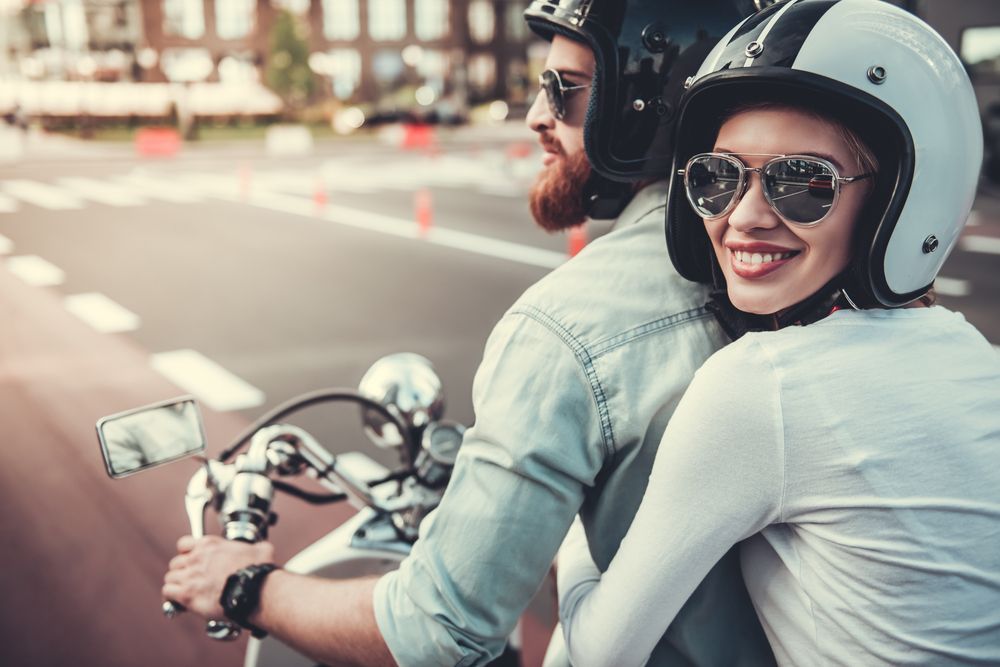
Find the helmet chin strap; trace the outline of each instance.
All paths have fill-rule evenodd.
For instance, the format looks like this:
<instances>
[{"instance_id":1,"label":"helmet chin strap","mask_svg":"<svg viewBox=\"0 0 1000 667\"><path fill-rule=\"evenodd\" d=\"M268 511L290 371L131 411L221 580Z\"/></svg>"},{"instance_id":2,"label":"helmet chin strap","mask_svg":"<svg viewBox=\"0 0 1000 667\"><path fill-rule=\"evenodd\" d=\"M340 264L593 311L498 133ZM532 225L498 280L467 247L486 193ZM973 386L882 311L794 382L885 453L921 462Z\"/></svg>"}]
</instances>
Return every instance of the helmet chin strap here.
<instances>
[{"instance_id":1,"label":"helmet chin strap","mask_svg":"<svg viewBox=\"0 0 1000 667\"><path fill-rule=\"evenodd\" d=\"M617 218L631 200L635 191L635 183L613 181L601 175L592 169L583 191L584 207L588 217L592 219L604 220Z\"/></svg>"},{"instance_id":2,"label":"helmet chin strap","mask_svg":"<svg viewBox=\"0 0 1000 667\"><path fill-rule=\"evenodd\" d=\"M846 271L836 276L807 298L777 313L764 315L749 313L738 309L731 302L721 269L713 256L711 260L713 286L706 307L715 317L727 335L734 341L749 332L773 331L794 325L808 325L825 318L837 307L843 307L860 310L847 294L845 286L846 281Z\"/></svg>"}]
</instances>

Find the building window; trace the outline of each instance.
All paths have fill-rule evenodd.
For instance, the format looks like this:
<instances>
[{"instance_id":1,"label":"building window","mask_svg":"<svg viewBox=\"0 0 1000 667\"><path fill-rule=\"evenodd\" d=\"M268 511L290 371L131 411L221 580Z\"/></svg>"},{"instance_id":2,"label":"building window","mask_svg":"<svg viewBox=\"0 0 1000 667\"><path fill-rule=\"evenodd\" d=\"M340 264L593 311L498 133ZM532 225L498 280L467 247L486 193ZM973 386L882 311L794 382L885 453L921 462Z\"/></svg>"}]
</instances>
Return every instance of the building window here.
<instances>
[{"instance_id":1,"label":"building window","mask_svg":"<svg viewBox=\"0 0 1000 667\"><path fill-rule=\"evenodd\" d=\"M249 54L231 54L222 58L217 67L219 75L220 81L224 83L236 83L255 82L259 81L259 74L253 60L253 53Z\"/></svg>"},{"instance_id":2,"label":"building window","mask_svg":"<svg viewBox=\"0 0 1000 667\"><path fill-rule=\"evenodd\" d=\"M359 11L358 0L323 0L322 4L323 10L323 24L324 36L331 40L353 40L357 38L360 32Z\"/></svg>"},{"instance_id":3,"label":"building window","mask_svg":"<svg viewBox=\"0 0 1000 667\"><path fill-rule=\"evenodd\" d=\"M405 70L404 63L398 50L382 49L374 54L372 65L375 80L380 90L385 91L393 90L401 82Z\"/></svg>"},{"instance_id":4,"label":"building window","mask_svg":"<svg viewBox=\"0 0 1000 667\"><path fill-rule=\"evenodd\" d=\"M254 25L256 9L256 0L215 0L216 18L216 29L218 37L222 39L235 39L244 37L250 33Z\"/></svg>"},{"instance_id":5,"label":"building window","mask_svg":"<svg viewBox=\"0 0 1000 667\"><path fill-rule=\"evenodd\" d=\"M515 41L523 41L529 37L530 33L527 23L524 19L523 14L526 8L525 2L513 1L506 4L506 36L508 40Z\"/></svg>"},{"instance_id":6,"label":"building window","mask_svg":"<svg viewBox=\"0 0 1000 667\"><path fill-rule=\"evenodd\" d=\"M372 39L384 41L399 40L406 36L406 9L405 0L369 0L368 7L368 15L369 33Z\"/></svg>"},{"instance_id":7,"label":"building window","mask_svg":"<svg viewBox=\"0 0 1000 667\"><path fill-rule=\"evenodd\" d=\"M488 43L493 39L495 31L495 16L493 3L488 0L471 0L468 6L468 19L470 35L475 42L482 44Z\"/></svg>"},{"instance_id":8,"label":"building window","mask_svg":"<svg viewBox=\"0 0 1000 667\"><path fill-rule=\"evenodd\" d=\"M484 94L491 92L495 85L496 81L496 63L495 58L490 54L483 53L473 55L468 62L468 77L470 85L477 93Z\"/></svg>"},{"instance_id":9,"label":"building window","mask_svg":"<svg viewBox=\"0 0 1000 667\"><path fill-rule=\"evenodd\" d=\"M171 35L176 35L191 39L197 39L203 36L205 29L203 0L163 0L164 32Z\"/></svg>"},{"instance_id":10,"label":"building window","mask_svg":"<svg viewBox=\"0 0 1000 667\"><path fill-rule=\"evenodd\" d=\"M426 41L441 39L448 34L449 9L448 0L415 0L414 10L415 32L418 39Z\"/></svg>"},{"instance_id":11,"label":"building window","mask_svg":"<svg viewBox=\"0 0 1000 667\"><path fill-rule=\"evenodd\" d=\"M338 98L344 100L349 99L360 84L362 61L360 53L354 49L333 49L328 52L328 74L331 78L334 95Z\"/></svg>"},{"instance_id":12,"label":"building window","mask_svg":"<svg viewBox=\"0 0 1000 667\"><path fill-rule=\"evenodd\" d=\"M960 49L961 58L969 68L973 76L982 75L1000 75L1000 26L966 28L961 34Z\"/></svg>"}]
</instances>

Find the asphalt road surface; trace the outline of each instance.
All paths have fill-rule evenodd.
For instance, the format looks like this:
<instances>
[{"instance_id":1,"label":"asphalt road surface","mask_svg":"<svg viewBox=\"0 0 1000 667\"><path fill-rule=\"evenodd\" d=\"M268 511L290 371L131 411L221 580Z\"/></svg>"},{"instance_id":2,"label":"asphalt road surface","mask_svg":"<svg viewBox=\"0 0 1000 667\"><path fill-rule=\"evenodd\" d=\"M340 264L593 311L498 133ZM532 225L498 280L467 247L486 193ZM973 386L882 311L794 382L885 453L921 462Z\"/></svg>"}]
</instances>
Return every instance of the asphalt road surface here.
<instances>
[{"instance_id":1,"label":"asphalt road surface","mask_svg":"<svg viewBox=\"0 0 1000 667\"><path fill-rule=\"evenodd\" d=\"M445 382L449 417L471 423L471 383L489 330L520 292L566 259L567 239L545 235L530 223L524 196L541 157L522 127L456 131L432 150L402 150L388 140L333 140L302 156L268 156L260 145L187 148L174 159L140 160L129 147L33 139L20 160L0 166L0 307L5 318L0 340L0 409L8 438L0 453L0 501L6 510L1 526L0 664L9 665L240 665L240 645L213 645L193 618L164 621L158 611L160 579L176 538L187 530L180 501L193 465L185 461L117 482L106 479L92 426L99 416L183 393L194 393L206 410L210 452L219 452L243 423L293 395L324 386L354 386L371 363L384 354L409 350L429 357ZM938 284L942 304L962 312L996 345L1000 340L1000 199L983 194L960 246L949 260ZM392 452L376 451L361 433L356 409L313 408L300 422L334 452L362 450L389 467L397 463ZM344 520L347 508L317 509L279 498L281 521L272 534L282 560ZM527 641L537 653L552 606L541 599Z\"/></svg>"}]
</instances>

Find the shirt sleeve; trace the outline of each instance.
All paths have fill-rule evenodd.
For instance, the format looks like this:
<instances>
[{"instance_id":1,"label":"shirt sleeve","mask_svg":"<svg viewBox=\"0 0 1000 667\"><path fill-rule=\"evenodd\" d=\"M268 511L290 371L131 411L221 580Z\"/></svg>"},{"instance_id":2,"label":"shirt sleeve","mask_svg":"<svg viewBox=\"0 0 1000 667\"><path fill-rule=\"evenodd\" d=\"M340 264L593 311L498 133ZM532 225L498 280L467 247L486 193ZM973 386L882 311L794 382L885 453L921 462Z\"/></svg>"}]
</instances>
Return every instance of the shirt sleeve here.
<instances>
[{"instance_id":1,"label":"shirt sleeve","mask_svg":"<svg viewBox=\"0 0 1000 667\"><path fill-rule=\"evenodd\" d=\"M385 575L378 583L374 594L375 616L382 634L396 661L402 666L484 665L502 652L507 637L543 580L567 530L581 504L585 487L592 485L603 464L605 445L601 438L599 412L590 378L558 329L527 314L507 314L491 335L472 390L477 423L466 434L450 484L439 507L422 526L420 538L398 571Z\"/></svg>"},{"instance_id":2,"label":"shirt sleeve","mask_svg":"<svg viewBox=\"0 0 1000 667\"><path fill-rule=\"evenodd\" d=\"M675 615L709 570L733 545L779 519L784 483L784 444L778 380L759 345L747 337L716 354L699 370L669 423L658 451L643 501L615 557L599 581L585 568L578 568L579 580L565 581L560 596L560 614L569 654L575 667L643 665Z\"/></svg>"}]
</instances>

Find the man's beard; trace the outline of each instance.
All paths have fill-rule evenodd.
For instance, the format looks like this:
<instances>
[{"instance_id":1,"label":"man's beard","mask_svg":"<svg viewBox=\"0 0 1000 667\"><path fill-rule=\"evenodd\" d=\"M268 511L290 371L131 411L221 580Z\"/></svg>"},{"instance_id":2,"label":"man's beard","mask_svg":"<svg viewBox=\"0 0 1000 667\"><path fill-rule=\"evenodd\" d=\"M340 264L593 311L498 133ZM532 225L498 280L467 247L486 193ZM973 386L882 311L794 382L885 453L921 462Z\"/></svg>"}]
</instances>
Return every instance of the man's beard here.
<instances>
[{"instance_id":1,"label":"man's beard","mask_svg":"<svg viewBox=\"0 0 1000 667\"><path fill-rule=\"evenodd\" d=\"M530 210L538 225L549 232L556 232L583 223L588 215L584 205L584 191L591 174L591 168L584 150L580 150L564 159L563 153L559 153L556 160L539 174L529 196Z\"/></svg>"}]
</instances>

